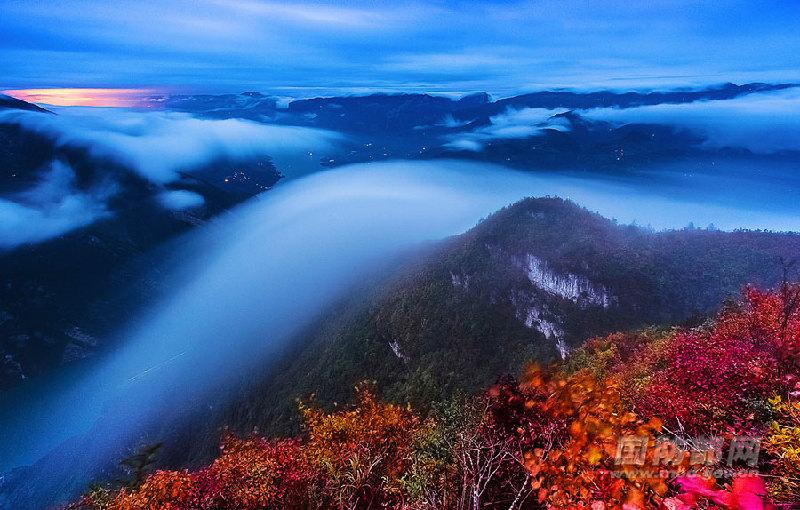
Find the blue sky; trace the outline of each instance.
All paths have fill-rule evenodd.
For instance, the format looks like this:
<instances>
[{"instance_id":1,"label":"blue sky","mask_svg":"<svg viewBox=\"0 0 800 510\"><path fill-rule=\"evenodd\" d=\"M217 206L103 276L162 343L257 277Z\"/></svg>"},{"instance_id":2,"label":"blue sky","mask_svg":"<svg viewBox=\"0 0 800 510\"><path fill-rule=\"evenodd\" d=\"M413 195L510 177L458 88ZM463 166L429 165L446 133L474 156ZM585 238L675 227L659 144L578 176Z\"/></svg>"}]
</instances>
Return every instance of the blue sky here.
<instances>
[{"instance_id":1,"label":"blue sky","mask_svg":"<svg viewBox=\"0 0 800 510\"><path fill-rule=\"evenodd\" d=\"M641 2L610 0L548 0L521 2L480 1L396 2L284 2L264 0L147 0L98 2L87 0L0 0L0 88L89 87L141 87L193 92L230 92L257 90L292 96L376 90L417 90L458 93L483 89L498 95L552 87L597 88L663 87L736 81L800 81L800 2L718 0L713 2L680 0Z\"/></svg>"}]
</instances>

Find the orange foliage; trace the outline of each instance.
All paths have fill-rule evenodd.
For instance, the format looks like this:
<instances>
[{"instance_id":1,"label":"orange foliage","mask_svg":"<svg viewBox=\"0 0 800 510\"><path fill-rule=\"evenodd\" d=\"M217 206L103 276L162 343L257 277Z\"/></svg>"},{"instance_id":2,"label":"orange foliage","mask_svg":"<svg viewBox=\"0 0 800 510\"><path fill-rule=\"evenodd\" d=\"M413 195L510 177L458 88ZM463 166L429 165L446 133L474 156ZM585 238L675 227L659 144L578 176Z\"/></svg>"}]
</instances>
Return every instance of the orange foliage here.
<instances>
[{"instance_id":1,"label":"orange foliage","mask_svg":"<svg viewBox=\"0 0 800 510\"><path fill-rule=\"evenodd\" d=\"M398 479L406 469L410 461L412 441L420 425L419 419L409 408L377 401L366 383L356 387L357 404L351 409L328 414L318 409L301 405L301 411L305 424L307 439L304 450L310 462L325 472L325 492L332 495L338 508L364 508L372 506L395 504L403 500Z\"/></svg>"},{"instance_id":2,"label":"orange foliage","mask_svg":"<svg viewBox=\"0 0 800 510\"><path fill-rule=\"evenodd\" d=\"M556 419L567 418L568 438L560 446L547 450L538 448L526 453L525 466L534 476L533 486L538 489L537 501L561 508L592 502L611 509L622 508L625 504L643 507L647 501L658 503L668 490L663 479L656 477L639 478L632 473L636 466L627 464L616 466L619 437L645 437L651 447L655 442L655 436L662 430L659 419L641 420L624 405L616 385L602 383L583 371L566 378L560 375L548 378L535 365L527 371L523 379L523 386L534 394L547 396L538 405L542 413ZM652 447L648 454L652 460Z\"/></svg>"},{"instance_id":3,"label":"orange foliage","mask_svg":"<svg viewBox=\"0 0 800 510\"><path fill-rule=\"evenodd\" d=\"M149 510L153 509L168 510L184 510L193 507L192 504L195 494L193 477L185 471L157 471L148 477L136 490L129 492L125 490L120 491L107 508L117 510Z\"/></svg>"}]
</instances>

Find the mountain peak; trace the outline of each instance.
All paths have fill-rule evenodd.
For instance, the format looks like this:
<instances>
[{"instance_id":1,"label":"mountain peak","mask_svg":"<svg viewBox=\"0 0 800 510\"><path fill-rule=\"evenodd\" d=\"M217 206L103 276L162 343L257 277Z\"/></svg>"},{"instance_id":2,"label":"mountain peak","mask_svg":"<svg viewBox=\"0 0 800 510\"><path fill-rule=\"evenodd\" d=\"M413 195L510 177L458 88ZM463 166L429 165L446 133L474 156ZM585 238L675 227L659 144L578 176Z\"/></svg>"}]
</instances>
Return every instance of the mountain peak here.
<instances>
[{"instance_id":1,"label":"mountain peak","mask_svg":"<svg viewBox=\"0 0 800 510\"><path fill-rule=\"evenodd\" d=\"M40 107L36 105L13 97L5 94L0 94L0 108L33 111L54 114L54 112Z\"/></svg>"}]
</instances>

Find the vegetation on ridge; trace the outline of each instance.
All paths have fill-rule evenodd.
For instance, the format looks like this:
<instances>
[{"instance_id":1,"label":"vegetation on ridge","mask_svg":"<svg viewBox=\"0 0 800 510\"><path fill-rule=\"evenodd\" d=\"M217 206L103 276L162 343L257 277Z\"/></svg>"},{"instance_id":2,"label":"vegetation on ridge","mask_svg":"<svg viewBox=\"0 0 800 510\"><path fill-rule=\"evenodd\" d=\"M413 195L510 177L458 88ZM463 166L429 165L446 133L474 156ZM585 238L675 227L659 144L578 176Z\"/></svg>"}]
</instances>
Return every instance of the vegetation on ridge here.
<instances>
[{"instance_id":1,"label":"vegetation on ridge","mask_svg":"<svg viewBox=\"0 0 800 510\"><path fill-rule=\"evenodd\" d=\"M518 375L527 361L549 362L558 357L555 339L524 323L531 308L562 330L565 344L578 348L587 338L654 325L694 324L716 311L728 299L736 299L743 285L749 282L765 288L776 286L782 279L781 261L800 257L800 235L750 231L726 232L699 228L658 232L639 227L620 224L559 198L529 198L502 209L466 233L447 240L372 294L361 292L351 304L335 308L293 343L296 347L239 401L234 411L220 421L243 433L255 427L268 432L297 432L294 400L313 393L321 405L347 401L351 387L365 378L379 381L378 396L392 402L411 402L418 410L427 411L428 404L462 391L468 394L480 392L505 373ZM590 303L572 301L542 290L529 280L524 262L528 254L545 261L554 273L579 275L609 290L617 301L607 309ZM209 433L214 447L217 435L215 426Z\"/></svg>"},{"instance_id":2,"label":"vegetation on ridge","mask_svg":"<svg viewBox=\"0 0 800 510\"><path fill-rule=\"evenodd\" d=\"M401 509L561 508L686 510L690 508L752 510L800 502L800 357L800 286L785 283L773 292L747 288L739 302L725 307L714 320L697 327L618 333L590 340L566 362L543 369L532 364L518 381L506 376L478 396L451 399L436 406L426 417L410 407L381 402L367 383L356 387L357 403L327 412L309 402L300 405L304 431L296 438L224 437L219 457L207 467L193 471L155 471L140 483L117 489L97 489L72 505L72 509L245 509L290 508L350 509L390 508Z\"/></svg>"}]
</instances>

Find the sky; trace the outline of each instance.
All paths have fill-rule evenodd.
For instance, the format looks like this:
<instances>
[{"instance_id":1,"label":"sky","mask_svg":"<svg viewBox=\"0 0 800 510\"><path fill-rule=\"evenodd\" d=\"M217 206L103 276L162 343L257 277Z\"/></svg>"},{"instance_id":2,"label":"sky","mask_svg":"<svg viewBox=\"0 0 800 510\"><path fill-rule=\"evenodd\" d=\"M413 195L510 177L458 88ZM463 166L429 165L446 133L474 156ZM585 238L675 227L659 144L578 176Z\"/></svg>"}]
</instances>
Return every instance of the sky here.
<instances>
[{"instance_id":1,"label":"sky","mask_svg":"<svg viewBox=\"0 0 800 510\"><path fill-rule=\"evenodd\" d=\"M661 88L726 82L768 81L773 82L800 81L800 2L727 0L707 1L671 0L635 2L617 0L449 1L422 2L222 0L125 0L98 2L91 0L0 0L0 89L81 88L113 88L216 93L254 90L289 96L407 90L458 94L482 89L499 96L546 88Z\"/></svg>"}]
</instances>

